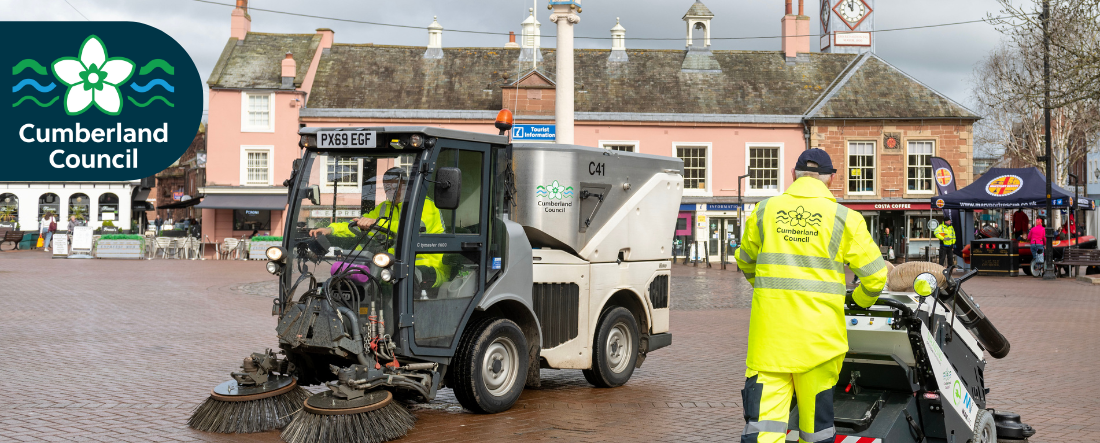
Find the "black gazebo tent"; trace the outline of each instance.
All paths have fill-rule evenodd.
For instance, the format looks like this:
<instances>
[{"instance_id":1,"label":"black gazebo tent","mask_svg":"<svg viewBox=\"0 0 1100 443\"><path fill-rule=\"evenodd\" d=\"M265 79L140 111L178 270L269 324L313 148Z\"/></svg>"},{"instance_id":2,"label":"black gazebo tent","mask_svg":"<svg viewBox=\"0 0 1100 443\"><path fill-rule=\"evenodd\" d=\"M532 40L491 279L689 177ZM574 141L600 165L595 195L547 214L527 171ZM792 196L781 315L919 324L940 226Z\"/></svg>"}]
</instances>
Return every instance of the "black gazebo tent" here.
<instances>
[{"instance_id":1,"label":"black gazebo tent","mask_svg":"<svg viewBox=\"0 0 1100 443\"><path fill-rule=\"evenodd\" d=\"M992 168L971 184L954 192L931 198L932 208L966 210L1008 208L1045 208L1046 202L1045 186L1047 177L1036 168ZM1074 197L1074 193L1055 185L1052 188L1051 204L1055 208L1069 208ZM1088 210L1093 206L1090 200L1079 196L1076 208Z\"/></svg>"}]
</instances>

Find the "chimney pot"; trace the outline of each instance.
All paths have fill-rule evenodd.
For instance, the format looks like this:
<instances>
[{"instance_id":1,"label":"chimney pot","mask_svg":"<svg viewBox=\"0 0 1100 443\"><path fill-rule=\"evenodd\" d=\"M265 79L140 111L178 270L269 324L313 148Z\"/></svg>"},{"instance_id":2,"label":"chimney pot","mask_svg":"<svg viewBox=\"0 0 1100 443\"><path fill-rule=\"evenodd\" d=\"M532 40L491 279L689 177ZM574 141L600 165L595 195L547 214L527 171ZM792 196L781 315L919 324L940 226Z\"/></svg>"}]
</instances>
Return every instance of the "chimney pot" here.
<instances>
[{"instance_id":1,"label":"chimney pot","mask_svg":"<svg viewBox=\"0 0 1100 443\"><path fill-rule=\"evenodd\" d=\"M792 7L792 0L786 0L785 3L785 14L790 16L793 12Z\"/></svg>"},{"instance_id":2,"label":"chimney pot","mask_svg":"<svg viewBox=\"0 0 1100 443\"><path fill-rule=\"evenodd\" d=\"M799 0L798 7L798 11L800 12L797 14L801 16L806 14L804 14L804 0Z\"/></svg>"},{"instance_id":3,"label":"chimney pot","mask_svg":"<svg viewBox=\"0 0 1100 443\"><path fill-rule=\"evenodd\" d=\"M516 38L514 32L515 31L509 31L509 42L512 43L516 43Z\"/></svg>"}]
</instances>

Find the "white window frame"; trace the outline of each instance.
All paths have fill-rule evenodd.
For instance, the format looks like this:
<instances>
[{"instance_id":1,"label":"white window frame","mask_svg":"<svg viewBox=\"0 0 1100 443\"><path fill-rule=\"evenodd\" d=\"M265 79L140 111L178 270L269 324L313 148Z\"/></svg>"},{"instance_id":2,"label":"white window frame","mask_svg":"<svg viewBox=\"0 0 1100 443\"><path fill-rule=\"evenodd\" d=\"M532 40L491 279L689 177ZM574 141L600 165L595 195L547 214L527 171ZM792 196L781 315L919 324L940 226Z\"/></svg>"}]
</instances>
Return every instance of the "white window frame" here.
<instances>
[{"instance_id":1,"label":"white window frame","mask_svg":"<svg viewBox=\"0 0 1100 443\"><path fill-rule=\"evenodd\" d=\"M713 147L711 142L672 142L671 157L678 158L677 152L678 148L705 148L706 155L705 156L706 165L705 172L705 189L692 188L690 189L685 186L683 195L688 196L704 196L708 197L713 196L713 181L714 177L713 158Z\"/></svg>"},{"instance_id":2,"label":"white window frame","mask_svg":"<svg viewBox=\"0 0 1100 443\"><path fill-rule=\"evenodd\" d=\"M265 132L270 133L274 132L275 112L275 103L276 95L274 92L268 93L256 93L242 92L241 121L241 132ZM264 126L251 125L249 122L249 105L248 101L250 96L268 96L268 125Z\"/></svg>"},{"instance_id":3,"label":"white window frame","mask_svg":"<svg viewBox=\"0 0 1100 443\"><path fill-rule=\"evenodd\" d=\"M743 174L749 174L750 156L752 148L778 148L778 165L777 188L774 190L756 190L752 189L749 183L750 178L746 177L743 182L744 189L743 196L775 196L785 192L785 178L784 174L785 168L785 163L784 159L785 149L784 143L780 142L750 142L745 144L744 157L744 167Z\"/></svg>"},{"instance_id":4,"label":"white window frame","mask_svg":"<svg viewBox=\"0 0 1100 443\"><path fill-rule=\"evenodd\" d=\"M931 164L930 159L936 156L937 146L937 140L933 139L916 139L914 140L906 140L905 161L905 175L904 192L907 194L932 195L936 192L937 188L935 181L935 167L929 166L931 173L930 179L931 185L929 190L908 190L908 182L911 178L909 174L910 163L908 163L911 152L911 143L931 143L932 147L932 151L929 157L929 165Z\"/></svg>"},{"instance_id":5,"label":"white window frame","mask_svg":"<svg viewBox=\"0 0 1100 443\"><path fill-rule=\"evenodd\" d=\"M265 185L270 186L274 186L274 146L270 145L242 145L240 149L240 184L243 186L260 186ZM248 152L267 152L268 164L268 179L267 183L250 183L248 180Z\"/></svg>"},{"instance_id":6,"label":"white window frame","mask_svg":"<svg viewBox=\"0 0 1100 443\"><path fill-rule=\"evenodd\" d=\"M878 177L879 173L877 151L877 143L872 140L848 140L846 148L845 159L844 189L847 195L852 195L873 196L877 194ZM851 149L853 143L864 144L871 144L871 153L872 165L869 169L872 169L876 175L871 180L871 191L850 192L851 171L854 167L851 163ZM868 169L864 166L857 169Z\"/></svg>"},{"instance_id":7,"label":"white window frame","mask_svg":"<svg viewBox=\"0 0 1100 443\"><path fill-rule=\"evenodd\" d=\"M630 152L638 153L640 146L640 140L601 140L597 143L600 148L611 150L610 146L632 146L633 150Z\"/></svg>"},{"instance_id":8,"label":"white window frame","mask_svg":"<svg viewBox=\"0 0 1100 443\"><path fill-rule=\"evenodd\" d=\"M357 158L357 182L354 186L350 185L337 185L339 193L361 193L362 189L363 175L363 158ZM321 166L320 170L324 181L320 186L323 193L333 193L333 187L328 179L327 170L327 163L331 157L329 156L317 156Z\"/></svg>"}]
</instances>

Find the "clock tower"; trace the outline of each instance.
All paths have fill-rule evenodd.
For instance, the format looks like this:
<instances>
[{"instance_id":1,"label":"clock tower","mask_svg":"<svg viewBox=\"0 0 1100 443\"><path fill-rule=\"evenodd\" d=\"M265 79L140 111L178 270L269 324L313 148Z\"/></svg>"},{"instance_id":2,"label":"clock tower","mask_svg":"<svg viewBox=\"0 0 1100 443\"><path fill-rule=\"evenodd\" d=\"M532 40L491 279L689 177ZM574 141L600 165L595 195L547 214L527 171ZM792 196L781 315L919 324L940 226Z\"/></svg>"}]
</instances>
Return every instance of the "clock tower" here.
<instances>
[{"instance_id":1,"label":"clock tower","mask_svg":"<svg viewBox=\"0 0 1100 443\"><path fill-rule=\"evenodd\" d=\"M820 24L821 28L820 45L820 51L826 53L855 53L874 52L876 37L873 32L875 28L874 8L875 0L820 0Z\"/></svg>"}]
</instances>

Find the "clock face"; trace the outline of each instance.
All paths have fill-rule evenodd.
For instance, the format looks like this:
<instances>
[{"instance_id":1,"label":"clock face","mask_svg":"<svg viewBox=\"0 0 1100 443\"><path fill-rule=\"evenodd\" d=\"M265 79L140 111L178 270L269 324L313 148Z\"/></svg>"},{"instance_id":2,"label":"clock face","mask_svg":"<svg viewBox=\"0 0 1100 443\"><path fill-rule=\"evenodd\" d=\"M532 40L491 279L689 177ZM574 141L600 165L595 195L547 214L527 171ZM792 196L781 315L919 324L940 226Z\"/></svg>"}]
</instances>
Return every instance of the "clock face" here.
<instances>
[{"instance_id":1,"label":"clock face","mask_svg":"<svg viewBox=\"0 0 1100 443\"><path fill-rule=\"evenodd\" d=\"M867 4L862 0L839 0L833 9L845 22L848 27L854 30L871 11Z\"/></svg>"}]
</instances>

